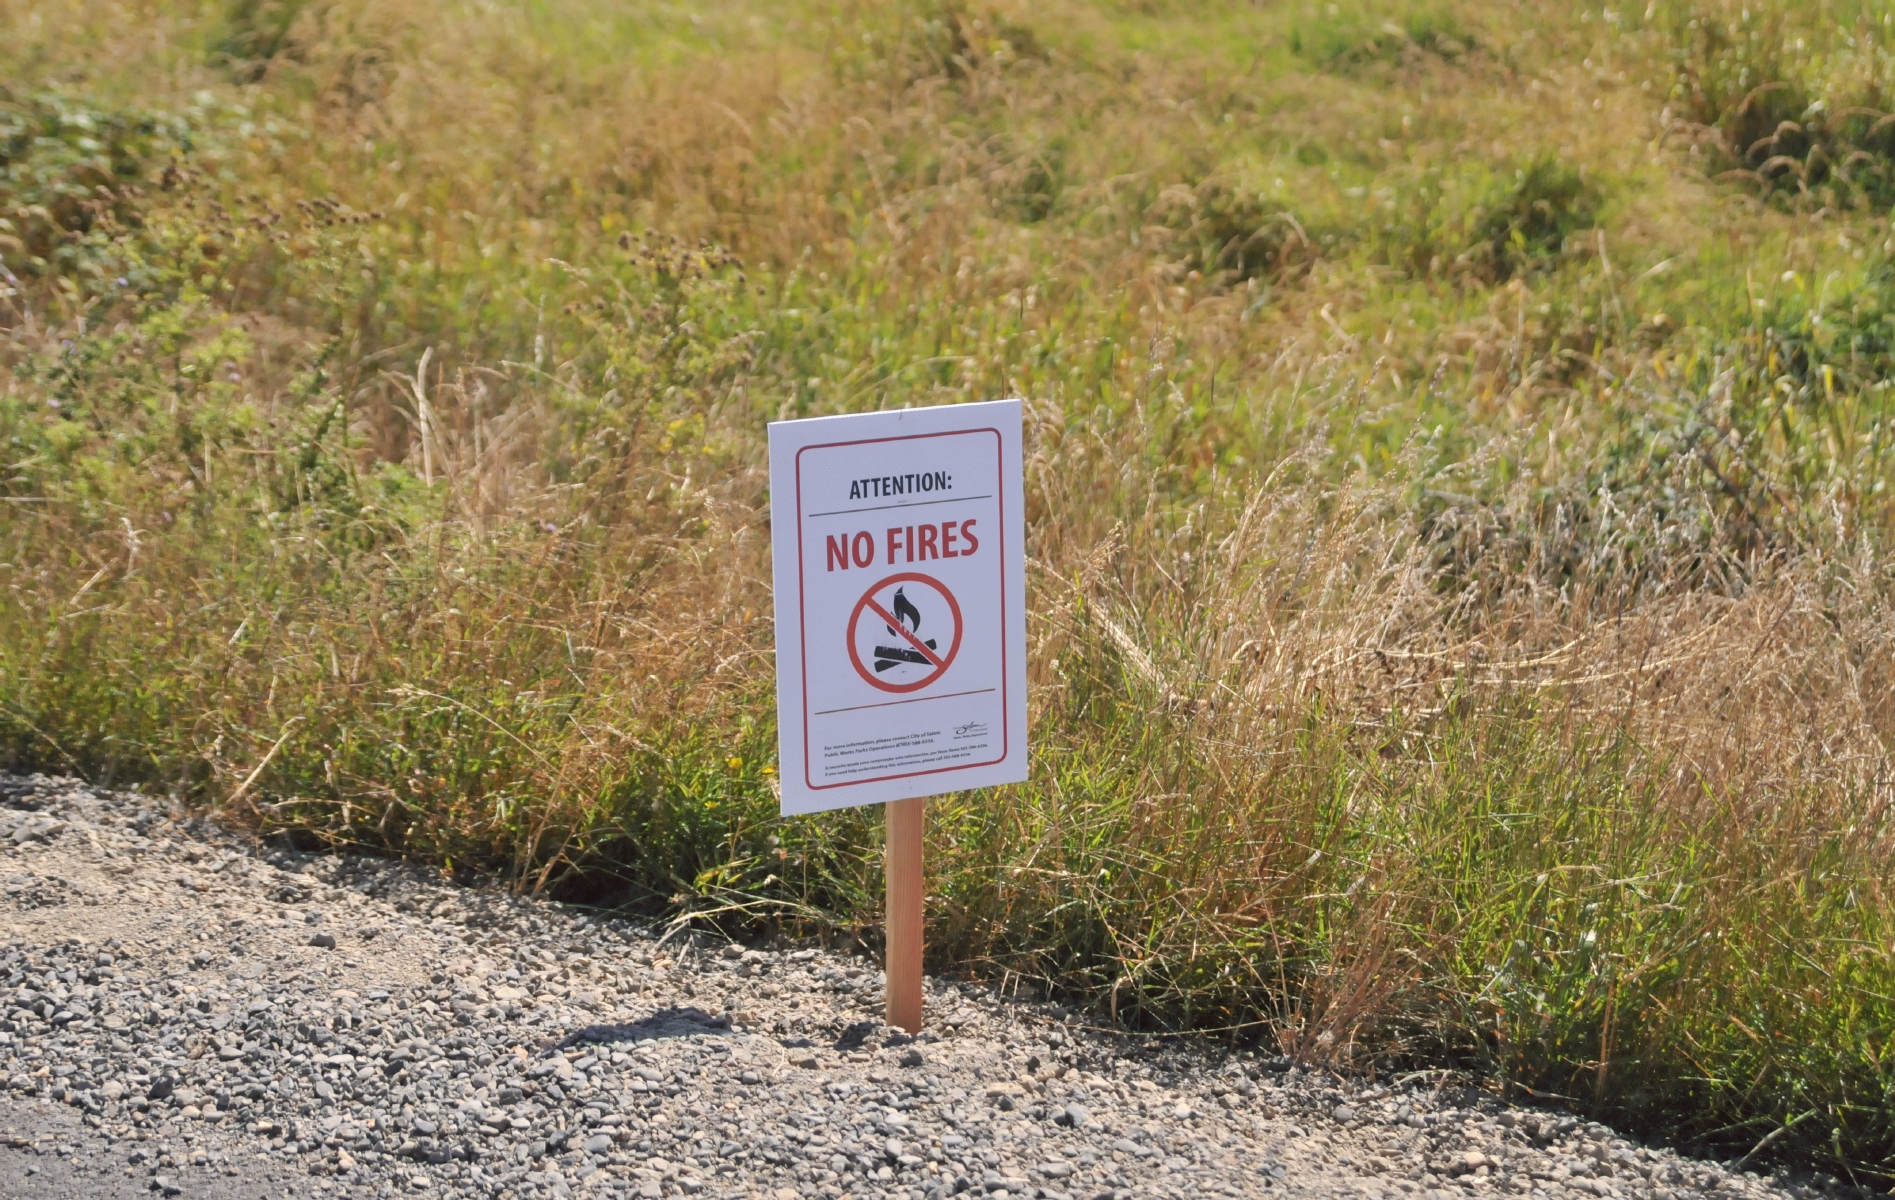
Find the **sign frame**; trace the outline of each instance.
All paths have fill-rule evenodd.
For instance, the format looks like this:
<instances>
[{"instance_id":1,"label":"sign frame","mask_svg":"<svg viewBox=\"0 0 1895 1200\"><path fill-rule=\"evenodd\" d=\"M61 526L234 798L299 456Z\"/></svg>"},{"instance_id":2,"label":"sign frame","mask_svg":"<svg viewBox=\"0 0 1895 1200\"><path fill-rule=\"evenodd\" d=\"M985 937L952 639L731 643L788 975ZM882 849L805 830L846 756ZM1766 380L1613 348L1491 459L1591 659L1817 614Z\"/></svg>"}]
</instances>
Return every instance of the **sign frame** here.
<instances>
[{"instance_id":1,"label":"sign frame","mask_svg":"<svg viewBox=\"0 0 1895 1200\"><path fill-rule=\"evenodd\" d=\"M1025 781L1026 729L1022 402L1014 399L778 422L770 426L781 812L787 816ZM835 612L851 617L881 586L921 575L949 601L959 630L951 661L932 677L892 697L853 666L858 648L825 645L843 630ZM913 768L867 775L819 776L823 754L835 754L820 727L868 725L868 710L963 698L968 722L991 727L996 752L969 759L932 759L918 746ZM836 571L836 532L906 508L927 515L947 540L953 514L978 512L979 547L992 555L975 597L946 573L961 567L943 560L908 561L916 547L903 545L901 526L853 532L858 553L867 539L869 562L858 555ZM916 499L900 495L892 503L852 502L838 489L842 484L875 482L838 472L838 464L868 461L883 463L881 481L943 478L948 482ZM976 480L927 469L951 443L942 439L958 439L959 461L972 465L968 439L978 440L987 466ZM863 567L875 570L881 583L862 594ZM883 741L920 733L896 728Z\"/></svg>"}]
</instances>

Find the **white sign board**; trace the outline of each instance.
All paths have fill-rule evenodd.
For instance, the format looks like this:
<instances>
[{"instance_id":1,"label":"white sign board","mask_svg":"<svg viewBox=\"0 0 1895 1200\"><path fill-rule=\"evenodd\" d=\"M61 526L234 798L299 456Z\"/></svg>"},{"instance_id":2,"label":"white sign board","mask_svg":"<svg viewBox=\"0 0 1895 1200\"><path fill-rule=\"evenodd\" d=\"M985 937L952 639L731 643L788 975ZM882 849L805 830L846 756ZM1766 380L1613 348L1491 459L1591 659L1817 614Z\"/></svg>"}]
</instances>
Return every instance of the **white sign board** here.
<instances>
[{"instance_id":1,"label":"white sign board","mask_svg":"<svg viewBox=\"0 0 1895 1200\"><path fill-rule=\"evenodd\" d=\"M1027 777L1021 403L1011 400L774 423L770 439L781 799L785 816L1022 781Z\"/></svg>"}]
</instances>

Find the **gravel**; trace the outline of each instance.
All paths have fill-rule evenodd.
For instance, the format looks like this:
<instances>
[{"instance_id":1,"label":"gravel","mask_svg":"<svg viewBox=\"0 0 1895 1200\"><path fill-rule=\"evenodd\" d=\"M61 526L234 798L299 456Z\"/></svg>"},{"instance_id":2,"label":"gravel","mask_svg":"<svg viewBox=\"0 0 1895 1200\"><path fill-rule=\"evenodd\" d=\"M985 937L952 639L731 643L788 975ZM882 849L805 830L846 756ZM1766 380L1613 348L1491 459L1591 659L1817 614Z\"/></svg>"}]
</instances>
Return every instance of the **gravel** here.
<instances>
[{"instance_id":1,"label":"gravel","mask_svg":"<svg viewBox=\"0 0 1895 1200\"><path fill-rule=\"evenodd\" d=\"M1381 1082L1342 1078L1190 1041L1159 1041L1088 1029L1059 1008L1004 999L982 985L928 980L929 1030L914 1040L880 1024L881 978L870 961L810 948L746 949L442 880L426 871L371 858L272 851L152 799L59 778L0 777L0 1195L132 1196L684 1197L1121 1200L1137 1197L1310 1196L1730 1198L1843 1194L1836 1180L1765 1178L1647 1148L1557 1111L1514 1107L1432 1072Z\"/></svg>"}]
</instances>

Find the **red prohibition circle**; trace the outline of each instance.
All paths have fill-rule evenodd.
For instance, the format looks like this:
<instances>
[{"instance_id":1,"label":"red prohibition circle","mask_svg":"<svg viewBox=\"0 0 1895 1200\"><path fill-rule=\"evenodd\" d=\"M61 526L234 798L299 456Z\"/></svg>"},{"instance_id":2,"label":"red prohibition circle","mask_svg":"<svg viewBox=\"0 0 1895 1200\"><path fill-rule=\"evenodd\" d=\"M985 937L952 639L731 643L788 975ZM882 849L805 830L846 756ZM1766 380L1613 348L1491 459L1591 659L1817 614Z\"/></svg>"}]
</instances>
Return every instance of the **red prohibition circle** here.
<instances>
[{"instance_id":1,"label":"red prohibition circle","mask_svg":"<svg viewBox=\"0 0 1895 1200\"><path fill-rule=\"evenodd\" d=\"M919 572L904 572L888 576L871 586L856 603L847 624L846 640L850 659L857 673L869 684L881 690L894 693L904 693L916 691L940 679L953 663L962 642L963 626L962 613L952 592L935 578ZM885 587L906 582L918 582L932 587L947 601L953 621L954 631L951 643L936 669L919 680L904 684L896 684L877 678L863 662L858 652L855 639L860 618L870 607L876 592ZM878 611L877 618L899 630L902 624L884 611Z\"/></svg>"}]
</instances>

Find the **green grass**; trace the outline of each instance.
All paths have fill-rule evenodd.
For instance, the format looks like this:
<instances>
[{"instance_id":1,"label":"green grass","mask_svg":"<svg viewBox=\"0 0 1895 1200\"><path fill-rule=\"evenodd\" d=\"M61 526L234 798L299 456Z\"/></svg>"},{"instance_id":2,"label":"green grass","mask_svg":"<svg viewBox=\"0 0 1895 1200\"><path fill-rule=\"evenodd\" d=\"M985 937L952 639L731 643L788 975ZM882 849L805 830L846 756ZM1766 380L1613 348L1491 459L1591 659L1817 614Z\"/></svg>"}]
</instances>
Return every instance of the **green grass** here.
<instances>
[{"instance_id":1,"label":"green grass","mask_svg":"<svg viewBox=\"0 0 1895 1200\"><path fill-rule=\"evenodd\" d=\"M1887 16L1869 5L1675 3L1609 17L1484 0L1445 4L667 5L398 3L0 4L0 710L0 763L158 789L273 834L403 856L583 901L725 924L876 938L879 814L775 817L764 424L782 417L1016 395L1027 398L1032 780L931 802L929 940L937 964L1056 993L1141 1028L1194 1029L1371 1072L1449 1064L1709 1154L1739 1155L1791 1122L1764 1158L1887 1182L1895 1155L1888 802L1895 687L1887 379L1895 372Z\"/></svg>"}]
</instances>

